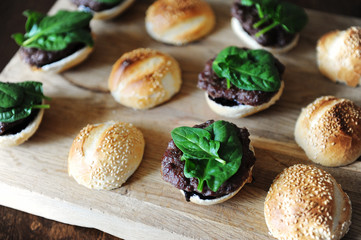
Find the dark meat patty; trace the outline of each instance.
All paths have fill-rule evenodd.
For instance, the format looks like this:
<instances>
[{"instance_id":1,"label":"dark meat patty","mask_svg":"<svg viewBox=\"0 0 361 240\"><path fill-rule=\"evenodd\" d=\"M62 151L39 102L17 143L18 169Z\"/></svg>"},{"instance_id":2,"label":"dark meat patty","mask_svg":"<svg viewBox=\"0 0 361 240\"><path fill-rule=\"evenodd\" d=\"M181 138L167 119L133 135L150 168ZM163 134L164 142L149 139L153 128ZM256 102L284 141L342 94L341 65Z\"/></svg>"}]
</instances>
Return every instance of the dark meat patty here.
<instances>
[{"instance_id":1,"label":"dark meat patty","mask_svg":"<svg viewBox=\"0 0 361 240\"><path fill-rule=\"evenodd\" d=\"M257 10L255 6L249 6L251 7L241 5L240 1L238 0L232 4L231 12L232 16L236 18L240 23L243 29L256 41L262 46L283 47L289 44L294 39L295 35L287 32L279 25L257 38L254 35L266 26L272 24L269 21L257 28L253 28L253 24L254 24L260 20Z\"/></svg>"},{"instance_id":2,"label":"dark meat patty","mask_svg":"<svg viewBox=\"0 0 361 240\"><path fill-rule=\"evenodd\" d=\"M21 47L20 50L20 55L21 57L24 61L32 66L41 67L48 64L58 61L72 54L85 46L85 44L83 43L70 43L65 49L57 51L46 51L41 49L35 48L29 48Z\"/></svg>"},{"instance_id":3,"label":"dark meat patty","mask_svg":"<svg viewBox=\"0 0 361 240\"><path fill-rule=\"evenodd\" d=\"M93 0L72 0L73 3L78 6L82 6L87 7L92 10L96 12L102 11L108 9L109 9L117 5L124 0L120 0L116 3L111 4L107 3L100 2Z\"/></svg>"},{"instance_id":4,"label":"dark meat patty","mask_svg":"<svg viewBox=\"0 0 361 240\"><path fill-rule=\"evenodd\" d=\"M0 122L0 135L12 134L16 134L20 132L28 126L35 118L39 112L39 110L34 110L29 116L23 119L20 119L16 121L8 123L2 122Z\"/></svg>"},{"instance_id":5,"label":"dark meat patty","mask_svg":"<svg viewBox=\"0 0 361 240\"><path fill-rule=\"evenodd\" d=\"M265 92L256 90L254 91L249 91L237 88L232 83L230 88L227 90L227 79L218 77L211 67L215 58L213 58L207 62L203 71L199 74L198 79L198 88L202 89L207 91L209 97L214 101L225 106L232 106L243 105L258 106L269 101L277 92ZM284 65L276 59L275 64L277 68L281 77L285 69Z\"/></svg>"},{"instance_id":6,"label":"dark meat patty","mask_svg":"<svg viewBox=\"0 0 361 240\"><path fill-rule=\"evenodd\" d=\"M164 180L170 183L177 188L186 191L186 196L190 193L199 195L199 192L197 191L198 181L196 178L186 178L184 175L184 161L181 161L182 152L174 143L172 139L169 143L162 160L162 176ZM236 174L234 175L221 185L217 192L211 191L205 183L204 185L201 198L206 199L210 199L223 196L235 191L242 186L242 185L248 178L250 169L255 163L255 157L253 153L249 148L250 143L248 130L245 128L237 128L239 131L238 136L242 144L243 155L241 165ZM205 128L214 122L212 119L202 124L193 126L197 128Z\"/></svg>"}]
</instances>

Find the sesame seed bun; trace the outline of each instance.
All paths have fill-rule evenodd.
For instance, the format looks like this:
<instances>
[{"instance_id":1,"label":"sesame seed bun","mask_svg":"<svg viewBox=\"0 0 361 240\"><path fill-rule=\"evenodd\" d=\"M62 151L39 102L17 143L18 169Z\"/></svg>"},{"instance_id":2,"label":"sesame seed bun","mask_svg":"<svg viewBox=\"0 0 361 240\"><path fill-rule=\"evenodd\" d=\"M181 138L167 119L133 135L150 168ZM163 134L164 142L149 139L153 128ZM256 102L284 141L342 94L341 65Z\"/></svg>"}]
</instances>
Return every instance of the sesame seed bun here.
<instances>
[{"instance_id":1,"label":"sesame seed bun","mask_svg":"<svg viewBox=\"0 0 361 240\"><path fill-rule=\"evenodd\" d=\"M93 47L87 46L83 48L82 48L70 55L58 61L48 64L44 65L41 67L31 66L32 70L37 71L53 72L58 73L62 72L75 66L79 64L85 60L93 50Z\"/></svg>"},{"instance_id":2,"label":"sesame seed bun","mask_svg":"<svg viewBox=\"0 0 361 240\"><path fill-rule=\"evenodd\" d=\"M275 47L263 46L261 45L250 36L242 27L242 26L239 21L234 17L232 17L231 22L231 26L234 33L249 47L253 49L264 49L272 53L277 54L284 53L289 51L297 45L299 38L299 34L296 34L292 41L288 44L282 47Z\"/></svg>"},{"instance_id":3,"label":"sesame seed bun","mask_svg":"<svg viewBox=\"0 0 361 240\"><path fill-rule=\"evenodd\" d=\"M134 1L135 0L123 0L117 5L109 9L107 9L100 11L92 11L93 15L93 19L100 20L106 20L111 19L119 15L125 11ZM83 6L79 6L78 9L82 11L83 10L87 10L89 9Z\"/></svg>"},{"instance_id":4,"label":"sesame seed bun","mask_svg":"<svg viewBox=\"0 0 361 240\"><path fill-rule=\"evenodd\" d=\"M327 33L320 38L317 44L317 61L320 72L332 81L345 83L349 86L355 87L361 83L361 27L351 27L343 32L338 30Z\"/></svg>"},{"instance_id":5,"label":"sesame seed bun","mask_svg":"<svg viewBox=\"0 0 361 240\"><path fill-rule=\"evenodd\" d=\"M213 28L215 24L215 17L213 11L207 2L200 0L157 0L148 9L146 13L146 20L145 18L146 29L149 35L156 40L165 43L177 45L183 45L201 38L209 33Z\"/></svg>"},{"instance_id":6,"label":"sesame seed bun","mask_svg":"<svg viewBox=\"0 0 361 240\"><path fill-rule=\"evenodd\" d=\"M322 240L331 239L335 240L340 239L346 234L351 223L351 212L352 212L350 199L333 177L325 171L314 166L299 164L286 169L276 177L268 192L264 206L264 213L266 222L269 230L272 236L278 239L318 239Z\"/></svg>"},{"instance_id":7,"label":"sesame seed bun","mask_svg":"<svg viewBox=\"0 0 361 240\"><path fill-rule=\"evenodd\" d=\"M313 161L322 165L333 167L346 165L351 163L361 156L361 108L357 106L351 101L346 99L329 96L320 97L303 109L296 123L295 130L295 139L298 144L305 152L308 157Z\"/></svg>"},{"instance_id":8,"label":"sesame seed bun","mask_svg":"<svg viewBox=\"0 0 361 240\"><path fill-rule=\"evenodd\" d=\"M68 170L69 176L73 176L78 183L92 189L103 189L108 190L120 187L135 171L141 163L143 155L145 143L142 133L135 127L132 124L119 122L107 122L102 124L88 125L82 129L78 135L74 140L69 152L68 161Z\"/></svg>"},{"instance_id":9,"label":"sesame seed bun","mask_svg":"<svg viewBox=\"0 0 361 240\"><path fill-rule=\"evenodd\" d=\"M283 92L284 86L284 81L281 81L281 85L277 93L267 102L257 106L245 105L227 106L220 104L209 98L209 97L207 92L205 92L205 96L207 103L212 110L219 115L231 118L240 118L248 116L263 110L266 109L272 105L279 99Z\"/></svg>"},{"instance_id":10,"label":"sesame seed bun","mask_svg":"<svg viewBox=\"0 0 361 240\"><path fill-rule=\"evenodd\" d=\"M146 109L154 107L168 100L179 91L182 82L181 77L181 71L178 63L173 57L155 50L150 49L140 48L124 54L119 59L113 66L111 73L108 80L108 85L112 95L116 101L123 105L136 109Z\"/></svg>"},{"instance_id":11,"label":"sesame seed bun","mask_svg":"<svg viewBox=\"0 0 361 240\"><path fill-rule=\"evenodd\" d=\"M10 147L19 145L23 143L27 140L35 133L39 126L42 120L44 112L44 109L39 109L37 116L35 117L33 121L28 124L24 129L19 132L15 134L12 134L0 135L0 147L4 148L6 147Z\"/></svg>"}]
</instances>

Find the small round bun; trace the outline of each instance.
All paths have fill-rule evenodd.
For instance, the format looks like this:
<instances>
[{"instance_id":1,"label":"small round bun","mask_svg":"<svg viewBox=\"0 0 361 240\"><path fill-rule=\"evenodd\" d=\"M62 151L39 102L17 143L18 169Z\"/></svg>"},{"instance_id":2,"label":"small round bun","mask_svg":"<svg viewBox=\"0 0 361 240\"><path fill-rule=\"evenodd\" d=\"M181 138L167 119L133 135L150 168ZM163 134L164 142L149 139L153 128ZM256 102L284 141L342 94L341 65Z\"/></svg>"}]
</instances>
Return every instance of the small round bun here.
<instances>
[{"instance_id":1,"label":"small round bun","mask_svg":"<svg viewBox=\"0 0 361 240\"><path fill-rule=\"evenodd\" d=\"M156 40L162 42L175 45L182 45L199 39L208 34L213 28L215 24L215 17L213 11L207 2L200 0L157 0L149 7L146 13L146 29L149 35Z\"/></svg>"},{"instance_id":2,"label":"small round bun","mask_svg":"<svg viewBox=\"0 0 361 240\"><path fill-rule=\"evenodd\" d=\"M145 143L141 131L136 128L132 124L119 122L107 122L102 124L88 125L82 129L78 135L74 140L69 152L68 161L68 170L69 176L73 176L78 183L92 189L103 189L108 190L120 187L135 171L141 163L143 155Z\"/></svg>"},{"instance_id":3,"label":"small round bun","mask_svg":"<svg viewBox=\"0 0 361 240\"><path fill-rule=\"evenodd\" d=\"M2 135L0 137L0 147L4 148L6 147L10 147L19 145L23 143L27 140L35 133L39 126L42 120L44 112L44 109L39 109L39 111L37 115L32 122L29 123L26 128L25 128L21 131L19 133Z\"/></svg>"},{"instance_id":4,"label":"small round bun","mask_svg":"<svg viewBox=\"0 0 361 240\"><path fill-rule=\"evenodd\" d=\"M229 106L225 106L216 102L209 98L208 94L209 93L205 92L205 97L208 104L211 109L216 113L222 116L228 117L231 118L240 118L248 116L263 110L266 109L272 105L279 99L283 92L284 86L284 81L281 81L281 85L279 90L278 91L269 101L258 106L245 105Z\"/></svg>"},{"instance_id":5,"label":"small round bun","mask_svg":"<svg viewBox=\"0 0 361 240\"><path fill-rule=\"evenodd\" d=\"M273 237L284 240L289 239L299 240L303 239L336 240L341 239L347 232L351 223L351 212L352 212L350 199L333 177L325 171L314 166L299 164L286 169L276 177L268 192L264 206L264 212L265 218L269 231Z\"/></svg>"},{"instance_id":6,"label":"small round bun","mask_svg":"<svg viewBox=\"0 0 361 240\"><path fill-rule=\"evenodd\" d=\"M361 83L361 27L351 27L343 32L338 30L327 33L320 38L317 44L317 61L320 72L334 82L341 82L347 84L348 86L355 87Z\"/></svg>"},{"instance_id":7,"label":"small round bun","mask_svg":"<svg viewBox=\"0 0 361 240\"><path fill-rule=\"evenodd\" d=\"M236 195L243 187L246 183L251 183L253 178L252 179L252 175L253 165L249 170L248 174L248 178L244 181L238 189L226 195L212 199L203 199L198 195L192 195L189 199L190 202L200 205L207 205L205 206L211 205L218 204L226 201L230 199ZM185 194L184 190L180 190L183 195L185 196ZM250 150L251 148L253 149L252 145L250 145Z\"/></svg>"},{"instance_id":8,"label":"small round bun","mask_svg":"<svg viewBox=\"0 0 361 240\"><path fill-rule=\"evenodd\" d=\"M108 82L109 88L114 99L121 104L136 109L148 109L160 104L168 100L179 91L182 83L181 76L181 71L178 63L173 57L155 50L140 48L124 54L113 66Z\"/></svg>"},{"instance_id":9,"label":"small round bun","mask_svg":"<svg viewBox=\"0 0 361 240\"><path fill-rule=\"evenodd\" d=\"M93 11L93 19L100 20L106 20L111 19L119 15L125 11L134 1L135 0L123 0L117 5L109 9L104 10L100 11ZM81 6L79 6L79 10L88 10L88 8Z\"/></svg>"},{"instance_id":10,"label":"small round bun","mask_svg":"<svg viewBox=\"0 0 361 240\"><path fill-rule=\"evenodd\" d=\"M351 101L346 99L329 96L325 96L317 99L303 110L297 120L295 128L295 139L298 144L305 152L309 159L315 162L325 166L333 167L346 165L351 163L361 156L361 108L357 106Z\"/></svg>"},{"instance_id":11,"label":"small round bun","mask_svg":"<svg viewBox=\"0 0 361 240\"><path fill-rule=\"evenodd\" d=\"M71 68L79 64L85 60L90 54L93 50L93 47L87 46L83 48L64 58L58 61L48 64L44 65L41 67L31 66L32 70L37 71L41 71L59 73Z\"/></svg>"},{"instance_id":12,"label":"small round bun","mask_svg":"<svg viewBox=\"0 0 361 240\"><path fill-rule=\"evenodd\" d=\"M239 21L234 17L232 17L231 22L231 26L234 33L249 47L253 49L264 49L272 53L277 54L284 53L289 51L297 45L299 38L299 34L296 34L293 40L287 45L283 47L269 47L263 46L256 42L242 27Z\"/></svg>"}]
</instances>

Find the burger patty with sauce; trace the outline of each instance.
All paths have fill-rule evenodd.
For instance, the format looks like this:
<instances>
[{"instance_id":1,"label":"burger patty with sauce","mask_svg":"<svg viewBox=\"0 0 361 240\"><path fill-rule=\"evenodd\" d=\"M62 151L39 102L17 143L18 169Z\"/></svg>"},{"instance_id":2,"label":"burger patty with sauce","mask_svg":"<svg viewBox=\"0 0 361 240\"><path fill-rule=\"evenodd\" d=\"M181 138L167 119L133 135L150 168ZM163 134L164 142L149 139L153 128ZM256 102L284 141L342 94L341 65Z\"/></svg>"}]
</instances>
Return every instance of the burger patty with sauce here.
<instances>
[{"instance_id":1,"label":"burger patty with sauce","mask_svg":"<svg viewBox=\"0 0 361 240\"><path fill-rule=\"evenodd\" d=\"M183 153L175 144L173 140L170 141L162 159L162 166L161 170L163 179L179 189L185 191L186 201L194 194L198 195L202 199L212 199L224 196L235 191L240 188L249 177L249 173L256 160L253 152L249 148L250 142L248 129L235 127L238 129L238 137L242 145L243 154L240 167L236 173L220 186L218 190L214 192L208 188L207 184L205 184L201 193L197 191L198 182L197 178L186 178L184 175L184 166L185 162L181 160ZM215 121L210 120L202 124L193 126L196 128L201 128L203 129L210 125Z\"/></svg>"}]
</instances>

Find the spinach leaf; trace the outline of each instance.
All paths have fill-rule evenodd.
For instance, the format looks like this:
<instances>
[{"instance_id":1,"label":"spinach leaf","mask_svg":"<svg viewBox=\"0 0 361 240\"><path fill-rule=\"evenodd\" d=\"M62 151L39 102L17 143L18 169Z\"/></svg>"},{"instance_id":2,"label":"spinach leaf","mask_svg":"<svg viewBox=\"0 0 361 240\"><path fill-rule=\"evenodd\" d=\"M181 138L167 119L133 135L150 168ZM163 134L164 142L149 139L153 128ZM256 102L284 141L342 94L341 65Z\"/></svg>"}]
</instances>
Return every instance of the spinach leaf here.
<instances>
[{"instance_id":1,"label":"spinach leaf","mask_svg":"<svg viewBox=\"0 0 361 240\"><path fill-rule=\"evenodd\" d=\"M258 12L260 19L258 22L253 25L254 28L258 28L266 22L270 20L272 22L270 25L266 26L257 33L254 36L259 37L270 30L279 25L280 25L288 32L293 34L298 32L302 30L308 21L308 17L303 8L285 1L277 0L242 0L240 4L247 6L255 6Z\"/></svg>"},{"instance_id":2,"label":"spinach leaf","mask_svg":"<svg viewBox=\"0 0 361 240\"><path fill-rule=\"evenodd\" d=\"M8 83L6 83L0 82L0 99L1 99L0 103L0 107L3 108L7 108L15 106L17 106L22 102L23 98L23 88L22 88L19 86L15 85L13 86Z\"/></svg>"},{"instance_id":3,"label":"spinach leaf","mask_svg":"<svg viewBox=\"0 0 361 240\"><path fill-rule=\"evenodd\" d=\"M238 138L236 126L225 121L217 121L212 124L203 130L208 132L212 136L213 140L219 142L220 144L218 151L219 156L225 161L225 164L210 158L205 159L195 156L191 156L184 152L181 160L185 161L184 173L187 178L198 178L198 191L202 192L205 181L210 189L215 192L218 190L221 185L237 172L241 164L242 154L242 145ZM173 139L177 146L176 140Z\"/></svg>"},{"instance_id":4,"label":"spinach leaf","mask_svg":"<svg viewBox=\"0 0 361 240\"><path fill-rule=\"evenodd\" d=\"M224 49L219 53L213 63L212 67L217 76L227 79L227 82L230 82L237 87L249 91L254 90L258 90L266 92L272 92L277 91L280 87L280 77L277 69L275 65L275 59L272 54L262 49L254 50L249 50L231 46Z\"/></svg>"},{"instance_id":5,"label":"spinach leaf","mask_svg":"<svg viewBox=\"0 0 361 240\"><path fill-rule=\"evenodd\" d=\"M56 51L64 49L71 43L80 42L90 46L93 46L93 40L89 28L89 23L92 18L92 14L88 12L70 11L61 10L52 16L46 16L38 12L28 10L23 13L28 19L25 26L26 32L25 34L17 33L12 35L17 44L24 47L33 47L48 51Z\"/></svg>"},{"instance_id":6,"label":"spinach leaf","mask_svg":"<svg viewBox=\"0 0 361 240\"><path fill-rule=\"evenodd\" d=\"M41 104L43 99L51 99L43 95L42 83L33 81L25 81L27 82L15 83L6 83L0 82L0 122L13 122L17 120L25 118L31 114L32 109L39 108L49 108L49 105Z\"/></svg>"},{"instance_id":7,"label":"spinach leaf","mask_svg":"<svg viewBox=\"0 0 361 240\"><path fill-rule=\"evenodd\" d=\"M204 159L214 159L223 163L224 162L218 155L218 150L220 146L220 143L211 139L211 134L207 131L203 129L198 128L184 127L180 127L172 130L171 135L177 147L184 153L189 157Z\"/></svg>"}]
</instances>

